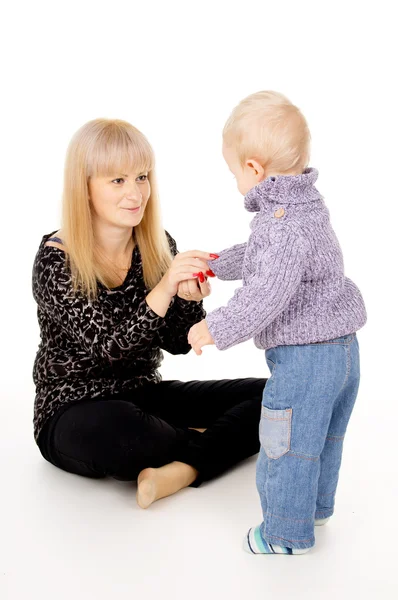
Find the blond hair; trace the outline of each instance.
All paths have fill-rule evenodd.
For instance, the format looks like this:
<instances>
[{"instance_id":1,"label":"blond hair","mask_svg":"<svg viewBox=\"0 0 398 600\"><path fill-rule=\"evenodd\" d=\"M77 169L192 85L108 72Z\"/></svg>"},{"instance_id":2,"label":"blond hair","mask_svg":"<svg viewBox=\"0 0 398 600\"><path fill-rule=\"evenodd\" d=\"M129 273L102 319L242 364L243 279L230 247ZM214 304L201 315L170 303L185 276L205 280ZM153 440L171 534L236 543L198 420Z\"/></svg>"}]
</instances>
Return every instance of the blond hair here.
<instances>
[{"instance_id":1,"label":"blond hair","mask_svg":"<svg viewBox=\"0 0 398 600\"><path fill-rule=\"evenodd\" d=\"M271 91L260 91L245 98L234 108L223 129L223 139L225 144L236 149L241 165L249 158L255 159L265 168L266 172L288 173L292 171L302 171L308 166L310 150L310 134L306 120L298 108L291 103L286 97L279 93Z\"/></svg>"},{"instance_id":2,"label":"blond hair","mask_svg":"<svg viewBox=\"0 0 398 600\"><path fill-rule=\"evenodd\" d=\"M161 225L160 210L154 167L154 153L146 137L137 129L127 122L121 120L95 119L85 124L75 133L68 147L65 164L64 179L62 224L63 242L66 248L66 261L71 270L74 292L79 291L91 299L96 298L98 293L98 281L108 288L112 286L114 274L102 261L94 236L88 184L89 177L102 176L133 170L137 172L147 172L151 190L150 196L141 222L134 228L135 238L141 254L145 286L151 289L157 284L171 263L172 258L166 234Z\"/></svg>"}]
</instances>

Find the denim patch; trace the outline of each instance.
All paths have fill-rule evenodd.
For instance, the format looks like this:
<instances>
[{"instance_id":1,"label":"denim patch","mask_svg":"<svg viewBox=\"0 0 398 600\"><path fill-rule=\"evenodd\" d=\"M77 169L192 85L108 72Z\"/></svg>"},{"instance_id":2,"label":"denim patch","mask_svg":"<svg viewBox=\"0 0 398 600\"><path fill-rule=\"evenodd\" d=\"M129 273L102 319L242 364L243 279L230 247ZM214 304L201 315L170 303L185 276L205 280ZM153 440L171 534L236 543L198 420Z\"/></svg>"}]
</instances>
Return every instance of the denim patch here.
<instances>
[{"instance_id":1,"label":"denim patch","mask_svg":"<svg viewBox=\"0 0 398 600\"><path fill-rule=\"evenodd\" d=\"M292 412L291 408L281 410L271 409L263 406L260 423L260 442L268 458L273 459L278 459L290 450Z\"/></svg>"}]
</instances>

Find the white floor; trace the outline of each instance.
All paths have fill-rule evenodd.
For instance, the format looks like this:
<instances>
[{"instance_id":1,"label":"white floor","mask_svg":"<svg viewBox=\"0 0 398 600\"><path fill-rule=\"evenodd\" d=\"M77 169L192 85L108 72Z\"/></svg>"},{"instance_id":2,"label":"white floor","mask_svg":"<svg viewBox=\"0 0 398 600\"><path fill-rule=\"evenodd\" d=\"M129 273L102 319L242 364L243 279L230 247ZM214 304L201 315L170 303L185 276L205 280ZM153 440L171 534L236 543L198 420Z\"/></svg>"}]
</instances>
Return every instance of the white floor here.
<instances>
[{"instance_id":1,"label":"white floor","mask_svg":"<svg viewBox=\"0 0 398 600\"><path fill-rule=\"evenodd\" d=\"M317 528L317 545L309 554L297 557L248 555L241 550L241 540L249 526L260 522L260 510L254 483L255 458L250 459L222 477L197 489L189 489L155 504L147 511L140 510L135 503L135 485L108 480L94 481L68 474L56 469L42 459L29 435L30 420L24 417L20 429L9 425L13 419L4 421L0 459L2 476L1 497L2 514L1 541L0 596L2 600L38 599L43 600L161 598L186 599L244 599L255 593L260 598L291 598L325 600L333 598L398 598L397 573L397 526L394 517L397 505L396 472L390 451L384 455L381 430L389 422L388 413L369 420L365 409L359 409L347 439L336 514L325 527ZM369 436L361 437L361 432L375 422L380 441L376 447Z\"/></svg>"},{"instance_id":2,"label":"white floor","mask_svg":"<svg viewBox=\"0 0 398 600\"><path fill-rule=\"evenodd\" d=\"M6 2L7 29L2 30L6 72L2 129L3 152L1 257L0 432L0 600L398 600L398 433L396 281L397 202L396 187L396 97L394 83L396 40L394 2L252 2L247 8L243 2L131 2L83 3ZM361 334L362 376L360 395L346 441L335 515L325 527L317 528L317 547L303 556L253 556L242 552L241 541L248 528L262 519L254 481L255 457L200 489L188 489L143 511L135 505L135 486L114 481L90 481L57 470L42 459L32 439L33 386L30 373L40 337L31 289L32 262L42 235L58 228L65 148L74 131L89 119L105 116L127 119L144 131L155 148L164 223L183 251L194 248L214 252L246 239L252 215L242 210L242 200L221 156L221 129L230 111L241 98L260 89L275 89L287 94L306 114L314 138L311 165L320 169L319 188L331 210L332 222L343 248L346 273L361 287L370 319ZM162 370L165 378L267 377L264 356L250 341L222 353L209 346L202 356L171 357ZM207 310L224 305L236 283L213 281L213 295L204 303Z\"/></svg>"}]
</instances>

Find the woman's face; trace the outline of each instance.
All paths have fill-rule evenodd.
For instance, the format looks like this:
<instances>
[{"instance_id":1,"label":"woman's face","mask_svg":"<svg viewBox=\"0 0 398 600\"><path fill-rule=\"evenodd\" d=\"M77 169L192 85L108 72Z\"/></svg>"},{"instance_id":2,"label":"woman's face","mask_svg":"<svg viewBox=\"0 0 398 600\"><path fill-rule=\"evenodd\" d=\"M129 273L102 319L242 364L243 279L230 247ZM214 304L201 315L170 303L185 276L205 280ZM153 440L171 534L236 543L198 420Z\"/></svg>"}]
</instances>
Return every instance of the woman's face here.
<instances>
[{"instance_id":1,"label":"woman's face","mask_svg":"<svg viewBox=\"0 0 398 600\"><path fill-rule=\"evenodd\" d=\"M88 186L92 209L95 217L101 223L113 226L131 228L138 225L142 219L150 194L150 184L148 178L148 172L139 173L135 172L128 173L116 173L106 177L90 177Z\"/></svg>"}]
</instances>

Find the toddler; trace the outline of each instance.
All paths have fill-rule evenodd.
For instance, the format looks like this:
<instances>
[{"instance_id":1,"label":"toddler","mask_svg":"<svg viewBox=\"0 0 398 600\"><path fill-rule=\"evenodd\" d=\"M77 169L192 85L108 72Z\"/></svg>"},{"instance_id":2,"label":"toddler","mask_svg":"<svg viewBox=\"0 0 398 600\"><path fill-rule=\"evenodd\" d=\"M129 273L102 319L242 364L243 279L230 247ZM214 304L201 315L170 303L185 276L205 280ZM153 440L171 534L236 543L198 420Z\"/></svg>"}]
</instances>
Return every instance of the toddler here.
<instances>
[{"instance_id":1,"label":"toddler","mask_svg":"<svg viewBox=\"0 0 398 600\"><path fill-rule=\"evenodd\" d=\"M333 513L344 437L358 391L360 375L358 342L355 332L366 323L366 312L362 296L356 285L345 276L342 253L329 219L329 211L315 185L319 172L308 167L310 135L306 121L299 109L280 93L260 92L245 98L233 111L223 130L223 155L236 180L247 210L256 213L251 223L251 234L247 242L219 252L219 258L211 262L211 268L220 279L243 281L227 305L210 312L205 319L191 328L188 340L198 355L204 345L213 344L221 351L254 337L255 346L264 350L271 376L263 392L260 432L261 447L256 470L257 486L262 505L263 523L249 530L245 540L245 549L254 554L303 554L315 544L314 525L324 524Z\"/></svg>"}]
</instances>

